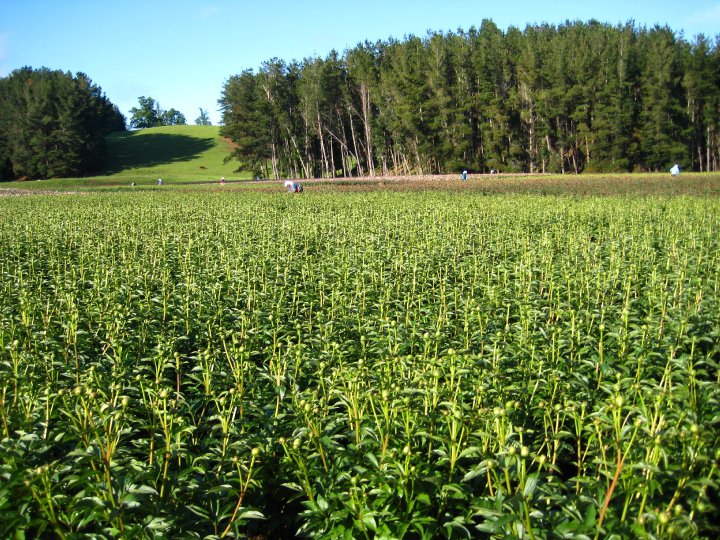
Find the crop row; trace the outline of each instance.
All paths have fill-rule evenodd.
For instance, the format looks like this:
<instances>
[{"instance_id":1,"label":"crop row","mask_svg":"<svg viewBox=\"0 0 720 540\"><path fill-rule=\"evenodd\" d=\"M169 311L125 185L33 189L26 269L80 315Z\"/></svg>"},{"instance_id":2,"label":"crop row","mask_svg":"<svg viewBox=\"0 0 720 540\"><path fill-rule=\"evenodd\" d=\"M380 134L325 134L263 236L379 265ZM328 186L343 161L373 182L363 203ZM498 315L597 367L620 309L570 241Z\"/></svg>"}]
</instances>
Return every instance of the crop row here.
<instances>
[{"instance_id":1,"label":"crop row","mask_svg":"<svg viewBox=\"0 0 720 540\"><path fill-rule=\"evenodd\" d=\"M0 535L79 537L264 537L381 538L710 537L717 534L720 401L720 203L712 199L586 199L429 193L316 195L144 193L0 200Z\"/></svg>"}]
</instances>

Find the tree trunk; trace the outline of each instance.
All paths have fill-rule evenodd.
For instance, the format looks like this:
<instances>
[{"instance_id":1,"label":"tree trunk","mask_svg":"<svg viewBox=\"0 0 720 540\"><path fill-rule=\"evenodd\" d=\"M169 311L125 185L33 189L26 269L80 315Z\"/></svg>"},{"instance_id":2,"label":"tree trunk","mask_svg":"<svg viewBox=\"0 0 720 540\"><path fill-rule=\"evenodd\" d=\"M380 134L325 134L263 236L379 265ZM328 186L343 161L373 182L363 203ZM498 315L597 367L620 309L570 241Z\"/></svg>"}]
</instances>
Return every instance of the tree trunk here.
<instances>
[{"instance_id":1,"label":"tree trunk","mask_svg":"<svg viewBox=\"0 0 720 540\"><path fill-rule=\"evenodd\" d=\"M418 137L416 134L414 141L414 151L416 159L416 162L419 169L419 174L422 175L424 174L423 166L419 152L419 142Z\"/></svg>"},{"instance_id":2,"label":"tree trunk","mask_svg":"<svg viewBox=\"0 0 720 540\"><path fill-rule=\"evenodd\" d=\"M373 161L373 157L371 135L370 115L369 112L370 102L369 91L363 82L361 84L360 88L362 113L365 135L366 147L366 153L367 165L370 177L375 177L375 171Z\"/></svg>"},{"instance_id":3,"label":"tree trunk","mask_svg":"<svg viewBox=\"0 0 720 540\"><path fill-rule=\"evenodd\" d=\"M590 148L587 136L585 138L586 155L586 159L587 163L590 163L591 159Z\"/></svg>"},{"instance_id":4,"label":"tree trunk","mask_svg":"<svg viewBox=\"0 0 720 540\"><path fill-rule=\"evenodd\" d=\"M399 169L399 157L397 153L394 148L395 147L391 147L390 150L390 159L391 157L393 171L397 172Z\"/></svg>"},{"instance_id":5,"label":"tree trunk","mask_svg":"<svg viewBox=\"0 0 720 540\"><path fill-rule=\"evenodd\" d=\"M274 141L271 145L272 155L271 155L273 174L275 180L280 179L280 176L278 166L278 160L277 156L276 145Z\"/></svg>"},{"instance_id":6,"label":"tree trunk","mask_svg":"<svg viewBox=\"0 0 720 540\"><path fill-rule=\"evenodd\" d=\"M709 173L711 165L710 160L711 137L711 131L710 126L707 127L706 146L706 163L708 171Z\"/></svg>"},{"instance_id":7,"label":"tree trunk","mask_svg":"<svg viewBox=\"0 0 720 540\"><path fill-rule=\"evenodd\" d=\"M321 151L322 162L323 170L321 173L321 177L325 177L329 171L329 164L326 149L322 128L321 118L318 110L317 112L317 128Z\"/></svg>"},{"instance_id":8,"label":"tree trunk","mask_svg":"<svg viewBox=\"0 0 720 540\"><path fill-rule=\"evenodd\" d=\"M699 172L703 172L703 158L702 145L697 144L697 151L699 168Z\"/></svg>"},{"instance_id":9,"label":"tree trunk","mask_svg":"<svg viewBox=\"0 0 720 540\"><path fill-rule=\"evenodd\" d=\"M336 114L342 138L339 142L341 146L342 170L344 176L352 176L348 172L350 168L349 150L346 130L344 124L342 112L339 107L336 110Z\"/></svg>"},{"instance_id":10,"label":"tree trunk","mask_svg":"<svg viewBox=\"0 0 720 540\"><path fill-rule=\"evenodd\" d=\"M358 145L354 128L354 123L352 117L352 111L348 109L349 117L351 134L353 145L354 150L355 150L354 154L356 162L358 174L360 177L364 176L364 170L361 162L359 156L361 150Z\"/></svg>"}]
</instances>

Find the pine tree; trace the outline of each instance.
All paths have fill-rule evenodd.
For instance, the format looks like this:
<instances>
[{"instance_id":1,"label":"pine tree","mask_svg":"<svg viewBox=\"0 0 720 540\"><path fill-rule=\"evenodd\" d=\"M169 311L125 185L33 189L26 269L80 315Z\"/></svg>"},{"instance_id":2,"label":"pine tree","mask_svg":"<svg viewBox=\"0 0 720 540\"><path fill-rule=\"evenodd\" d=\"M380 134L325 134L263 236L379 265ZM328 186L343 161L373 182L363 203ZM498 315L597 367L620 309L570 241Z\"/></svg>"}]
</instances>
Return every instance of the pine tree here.
<instances>
[{"instance_id":1,"label":"pine tree","mask_svg":"<svg viewBox=\"0 0 720 540\"><path fill-rule=\"evenodd\" d=\"M235 145L233 155L239 162L239 170L246 169L252 171L253 175L269 176L265 166L272 157L271 144L271 133L268 123L269 108L266 101L262 98L258 80L251 70L246 70L241 75L231 77L226 83L219 103L222 111L223 123L220 134L232 140Z\"/></svg>"},{"instance_id":2,"label":"pine tree","mask_svg":"<svg viewBox=\"0 0 720 540\"><path fill-rule=\"evenodd\" d=\"M21 177L36 178L79 176L96 171L103 164L105 144L104 137L108 132L125 129L124 119L117 109L85 74L74 75L44 68L36 70L26 67L15 71L0 81L0 163L3 180Z\"/></svg>"},{"instance_id":3,"label":"pine tree","mask_svg":"<svg viewBox=\"0 0 720 540\"><path fill-rule=\"evenodd\" d=\"M636 133L640 143L639 165L646 170L656 171L669 169L672 164L677 162L683 167L687 167L689 155L687 143L688 137L686 117L683 108L683 91L678 48L674 33L668 28L655 27L652 31L640 33L639 50L643 52L640 82L641 108Z\"/></svg>"},{"instance_id":4,"label":"pine tree","mask_svg":"<svg viewBox=\"0 0 720 540\"><path fill-rule=\"evenodd\" d=\"M314 58L287 65L277 58L265 63L252 79L256 95L246 103L231 97L238 78L231 78L226 87L225 130L249 153L243 159L272 165L273 175L360 175L450 172L468 168L480 171L555 172L662 170L672 162L698 169L717 169L720 151L718 46L701 39L691 45L665 28L639 29L632 22L615 27L595 21L537 25L500 31L493 22L485 19L479 29L444 33L432 32L422 39L415 36L357 45L341 56L332 51L326 58ZM249 144L244 133L257 133L258 145ZM246 127L236 131L233 122Z\"/></svg>"}]
</instances>

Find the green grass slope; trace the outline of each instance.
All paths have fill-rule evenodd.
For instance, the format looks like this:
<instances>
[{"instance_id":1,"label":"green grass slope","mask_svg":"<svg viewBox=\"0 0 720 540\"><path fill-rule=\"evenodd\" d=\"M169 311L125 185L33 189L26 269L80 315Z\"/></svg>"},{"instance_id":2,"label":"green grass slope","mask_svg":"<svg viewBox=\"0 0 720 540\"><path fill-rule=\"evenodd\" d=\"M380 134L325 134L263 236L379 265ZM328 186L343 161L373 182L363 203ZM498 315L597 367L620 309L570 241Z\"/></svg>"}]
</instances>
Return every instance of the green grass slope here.
<instances>
[{"instance_id":1,"label":"green grass slope","mask_svg":"<svg viewBox=\"0 0 720 540\"><path fill-rule=\"evenodd\" d=\"M196 182L217 182L222 176L228 180L249 179L251 174L234 172L238 167L237 160L225 161L232 151L231 142L219 136L219 126L188 126L159 127L111 134L107 138L107 159L105 169L96 176L81 178L65 178L34 181L3 182L0 188L44 189L111 188L129 186L134 182L138 185L153 185L159 177L168 185Z\"/></svg>"},{"instance_id":2,"label":"green grass slope","mask_svg":"<svg viewBox=\"0 0 720 540\"><path fill-rule=\"evenodd\" d=\"M231 147L227 140L221 138L219 134L219 126L188 126L159 127L113 134L108 137L108 161L103 176L108 179L142 182L154 181L158 178L172 182L218 180L223 176L227 179L236 179L243 176L233 171L238 167L237 161L223 161L231 152Z\"/></svg>"}]
</instances>

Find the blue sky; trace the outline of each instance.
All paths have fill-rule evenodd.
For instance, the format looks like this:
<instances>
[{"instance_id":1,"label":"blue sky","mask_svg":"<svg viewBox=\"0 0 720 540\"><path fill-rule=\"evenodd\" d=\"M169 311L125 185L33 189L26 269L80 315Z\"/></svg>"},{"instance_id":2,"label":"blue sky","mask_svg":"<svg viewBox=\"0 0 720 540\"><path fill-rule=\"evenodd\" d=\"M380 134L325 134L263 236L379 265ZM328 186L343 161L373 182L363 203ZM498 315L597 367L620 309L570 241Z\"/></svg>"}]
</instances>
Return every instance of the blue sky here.
<instances>
[{"instance_id":1,"label":"blue sky","mask_svg":"<svg viewBox=\"0 0 720 540\"><path fill-rule=\"evenodd\" d=\"M227 78L247 68L257 68L265 60L276 57L288 60L325 55L332 49L342 52L367 39L371 41L392 37L400 39L409 34L424 36L428 30L443 31L479 26L483 18L491 19L501 28L545 22L558 24L568 20L596 19L613 25L633 20L639 25L666 25L689 39L700 33L713 38L720 33L720 0L626 0L586 1L440 0L367 0L346 2L341 0L205 0L0 0L0 77L22 66L43 67L86 73L127 116L140 95L154 97L164 109L176 108L193 124L200 107L208 110L214 125L220 121L217 102Z\"/></svg>"}]
</instances>

